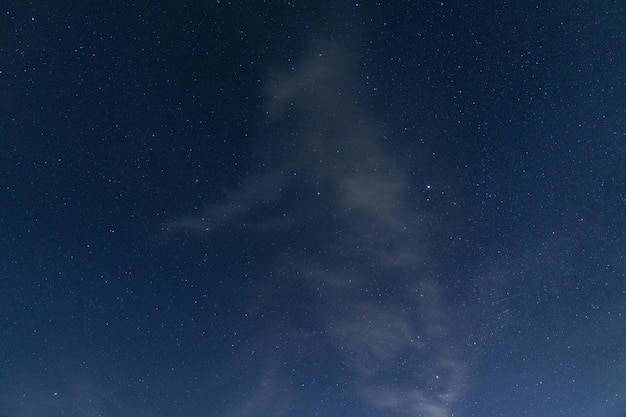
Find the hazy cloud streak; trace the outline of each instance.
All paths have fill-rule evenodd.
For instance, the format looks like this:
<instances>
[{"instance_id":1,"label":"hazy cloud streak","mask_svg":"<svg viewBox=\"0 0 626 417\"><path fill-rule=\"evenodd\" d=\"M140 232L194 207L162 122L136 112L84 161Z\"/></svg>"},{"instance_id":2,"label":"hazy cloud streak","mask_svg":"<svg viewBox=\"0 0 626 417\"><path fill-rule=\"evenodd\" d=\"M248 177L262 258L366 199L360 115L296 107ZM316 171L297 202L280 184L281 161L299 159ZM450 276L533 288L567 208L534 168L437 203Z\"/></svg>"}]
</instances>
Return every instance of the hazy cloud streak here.
<instances>
[{"instance_id":1,"label":"hazy cloud streak","mask_svg":"<svg viewBox=\"0 0 626 417\"><path fill-rule=\"evenodd\" d=\"M361 109L356 97L359 74L348 70L350 55L345 47L319 44L311 55L293 69L274 72L266 86L268 99L266 111L276 127L276 142L267 144L267 151L288 148L282 160L267 174L259 178L252 178L227 202L208 208L202 217L180 220L175 227L211 231L214 218L222 224L244 217L249 228L270 224L280 227L303 227L330 219L336 227L334 233L317 235L331 250L332 256L282 259L288 264L300 263L305 282L313 291L327 288L322 295L324 303L317 308L321 325L320 334L326 335L327 342L349 366L354 378L354 387L365 404L400 415L448 416L464 387L464 365L455 355L451 324L442 307L441 293L420 266L428 254L420 223L420 214L409 208L407 194L408 182L393 157L383 146L381 128ZM302 209L293 211L289 225L270 219L282 217L280 213L270 213L261 219L253 214L269 201L278 204L294 204ZM280 191L292 184L312 192L287 203ZM314 213L306 208L313 205L322 208Z\"/></svg>"}]
</instances>

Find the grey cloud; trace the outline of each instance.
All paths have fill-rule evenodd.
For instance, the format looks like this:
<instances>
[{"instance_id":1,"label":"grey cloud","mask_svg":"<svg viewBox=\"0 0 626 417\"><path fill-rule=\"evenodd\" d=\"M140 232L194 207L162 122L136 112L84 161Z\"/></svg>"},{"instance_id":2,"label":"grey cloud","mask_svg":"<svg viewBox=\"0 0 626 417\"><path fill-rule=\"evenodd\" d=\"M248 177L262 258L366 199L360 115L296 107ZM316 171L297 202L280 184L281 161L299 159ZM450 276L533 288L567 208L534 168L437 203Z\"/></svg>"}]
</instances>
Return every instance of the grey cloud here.
<instances>
[{"instance_id":1,"label":"grey cloud","mask_svg":"<svg viewBox=\"0 0 626 417\"><path fill-rule=\"evenodd\" d=\"M269 173L251 177L228 201L207 208L203 214L174 222L173 227L210 232L221 225L236 222L255 229L282 228L293 231L330 216L337 228L336 232L318 235L328 249L329 256L317 257L304 255L282 259L287 271L295 269L303 283L321 298L310 300L318 314L326 344L344 358L355 378L354 389L367 405L401 415L448 416L464 387L464 366L455 353L452 323L444 310L441 291L422 272L421 264L428 257L426 240L421 232L421 214L410 208L407 199L408 181L394 158L384 147L382 130L357 102L355 85L360 75L349 70L350 53L347 48L318 44L310 56L286 71L273 70L266 85L267 102L266 111L272 127L262 147L267 152L283 155ZM321 196L299 194L293 201L285 201L284 190L299 186L316 190ZM267 203L296 205L289 215L263 209ZM372 289L377 286L385 287L395 294L395 298L377 299ZM251 409L268 393L250 398ZM247 410L243 409L237 412L246 416Z\"/></svg>"},{"instance_id":2,"label":"grey cloud","mask_svg":"<svg viewBox=\"0 0 626 417\"><path fill-rule=\"evenodd\" d=\"M238 401L238 405L225 416L228 417L254 417L259 415L259 413L278 416L284 415L289 408L290 400L286 394L281 391L281 386L268 372L261 380L256 382L252 392Z\"/></svg>"},{"instance_id":3,"label":"grey cloud","mask_svg":"<svg viewBox=\"0 0 626 417\"><path fill-rule=\"evenodd\" d=\"M356 317L343 319L337 326L332 328L332 334L343 347L359 362L364 362L370 364L387 364L395 359L398 353L409 347L415 348L424 346L420 341L420 336L415 334L406 317L370 303L361 303L361 305L350 307Z\"/></svg>"},{"instance_id":4,"label":"grey cloud","mask_svg":"<svg viewBox=\"0 0 626 417\"><path fill-rule=\"evenodd\" d=\"M211 233L220 228L246 216L253 209L263 202L275 200L278 195L278 189L282 179L278 176L266 176L261 177L253 177L249 178L247 183L239 190L233 193L227 201L205 208L200 215L190 215L166 224L166 229L171 230L187 230L204 233Z\"/></svg>"},{"instance_id":5,"label":"grey cloud","mask_svg":"<svg viewBox=\"0 0 626 417\"><path fill-rule=\"evenodd\" d=\"M441 404L439 401L433 400L431 396L426 389L414 388L399 392L393 387L385 387L379 388L369 389L366 394L369 399L371 404L383 409L392 410L396 413L404 415L424 415L430 417L450 417L451 415L445 404Z\"/></svg>"}]
</instances>

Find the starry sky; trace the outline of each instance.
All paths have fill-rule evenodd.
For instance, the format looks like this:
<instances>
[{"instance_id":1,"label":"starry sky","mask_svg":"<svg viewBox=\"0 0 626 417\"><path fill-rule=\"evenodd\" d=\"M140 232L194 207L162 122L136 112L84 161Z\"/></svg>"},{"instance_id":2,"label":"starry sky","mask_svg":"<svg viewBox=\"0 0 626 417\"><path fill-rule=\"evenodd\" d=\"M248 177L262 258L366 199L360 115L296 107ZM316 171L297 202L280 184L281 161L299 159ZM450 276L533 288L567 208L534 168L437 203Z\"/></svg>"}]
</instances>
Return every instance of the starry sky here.
<instances>
[{"instance_id":1,"label":"starry sky","mask_svg":"<svg viewBox=\"0 0 626 417\"><path fill-rule=\"evenodd\" d=\"M490 417L626 417L626 3L619 1L418 1L354 2L89 0L79 2L3 1L0 28L0 417Z\"/></svg>"}]
</instances>

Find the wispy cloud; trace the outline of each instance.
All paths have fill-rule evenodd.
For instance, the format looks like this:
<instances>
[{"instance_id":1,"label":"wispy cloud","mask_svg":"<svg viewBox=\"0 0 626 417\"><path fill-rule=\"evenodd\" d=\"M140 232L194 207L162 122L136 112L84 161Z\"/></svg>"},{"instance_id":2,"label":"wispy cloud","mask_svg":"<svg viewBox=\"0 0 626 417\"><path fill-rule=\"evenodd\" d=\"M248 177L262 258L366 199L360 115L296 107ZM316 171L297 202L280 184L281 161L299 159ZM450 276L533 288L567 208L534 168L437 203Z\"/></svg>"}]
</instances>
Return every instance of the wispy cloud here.
<instances>
[{"instance_id":1,"label":"wispy cloud","mask_svg":"<svg viewBox=\"0 0 626 417\"><path fill-rule=\"evenodd\" d=\"M319 334L326 338L325 343L346 363L354 381L353 389L366 405L398 415L449 416L464 387L465 369L454 348L453 324L444 309L443 294L420 267L429 255L420 220L421 216L409 203L407 195L409 184L393 155L384 148L382 128L359 104L359 73L349 66L352 57L347 47L326 44L313 45L311 54L293 68L270 71L266 85L267 102L266 113L273 126L266 152L285 155L268 173L252 177L224 203L209 207L200 215L177 221L171 227L211 233L216 228L236 222L256 229L281 228L295 232L306 228L318 241L316 245L326 248L324 253L283 257L281 262L296 270L300 282L319 297L307 301L318 316ZM268 386L260 386L249 402L251 408L268 396L263 391ZM268 205L274 207L289 206L289 210L267 210ZM246 415L246 410L240 410L238 415Z\"/></svg>"},{"instance_id":2,"label":"wispy cloud","mask_svg":"<svg viewBox=\"0 0 626 417\"><path fill-rule=\"evenodd\" d=\"M290 399L272 374L269 368L259 380L255 382L253 390L249 393L238 400L234 409L227 413L225 417L255 417L261 414L279 416L283 415L288 411L290 404Z\"/></svg>"}]
</instances>

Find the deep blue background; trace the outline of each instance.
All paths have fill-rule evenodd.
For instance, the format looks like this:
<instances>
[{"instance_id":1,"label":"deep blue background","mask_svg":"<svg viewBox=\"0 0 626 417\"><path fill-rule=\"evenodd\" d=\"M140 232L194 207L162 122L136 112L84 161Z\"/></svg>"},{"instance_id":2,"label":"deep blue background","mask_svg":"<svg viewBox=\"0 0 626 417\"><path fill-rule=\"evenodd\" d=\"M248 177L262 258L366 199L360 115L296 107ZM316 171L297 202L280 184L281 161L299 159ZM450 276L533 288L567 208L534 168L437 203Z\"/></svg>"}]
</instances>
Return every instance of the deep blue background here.
<instances>
[{"instance_id":1,"label":"deep blue background","mask_svg":"<svg viewBox=\"0 0 626 417\"><path fill-rule=\"evenodd\" d=\"M9 2L2 7L0 55L0 343L0 416L361 416L622 416L626 407L625 354L626 248L626 6L617 1L495 3L401 2L332 5L212 2L135 2L130 6L102 0L62 5L49 1ZM428 341L425 348L407 349L389 328L405 322ZM370 169L370 154L377 169L356 197L344 197L348 180L363 181L354 171ZM281 117L271 114L275 95L294 88L300 93ZM441 394L434 376L441 366L459 375L442 377L450 387L461 387L454 398ZM341 152L317 151L314 136L340 142ZM412 305L409 292L432 286L428 302ZM420 253L420 259L389 266L394 253ZM368 346L372 337L395 356L376 356ZM408 408L400 405L415 389L428 394ZM387 225L387 214L405 225L406 235ZM345 283L320 289L321 274ZM327 133L334 126L356 132L376 133ZM379 387L395 387L395 393L373 394ZM341 91L337 103L321 93ZM352 215L335 208L351 202ZM381 186L376 198L366 191ZM455 357L452 369L441 364ZM439 324L444 333L428 333Z\"/></svg>"}]
</instances>

